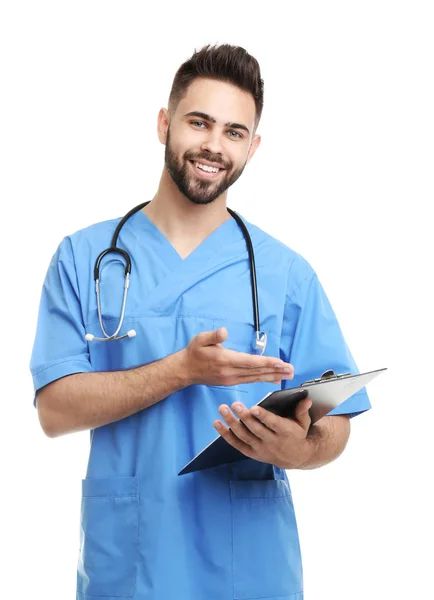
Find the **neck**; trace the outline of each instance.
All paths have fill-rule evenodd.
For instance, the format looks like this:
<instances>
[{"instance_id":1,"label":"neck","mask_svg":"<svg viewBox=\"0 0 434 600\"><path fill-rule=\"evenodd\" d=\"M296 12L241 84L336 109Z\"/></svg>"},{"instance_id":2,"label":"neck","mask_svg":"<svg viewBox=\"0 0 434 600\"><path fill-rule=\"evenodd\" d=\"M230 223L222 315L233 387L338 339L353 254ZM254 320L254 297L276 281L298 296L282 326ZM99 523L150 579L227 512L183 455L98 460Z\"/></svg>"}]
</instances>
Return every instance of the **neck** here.
<instances>
[{"instance_id":1,"label":"neck","mask_svg":"<svg viewBox=\"0 0 434 600\"><path fill-rule=\"evenodd\" d=\"M179 191L166 169L164 167L158 189L150 204L142 210L169 239L188 238L193 241L200 241L231 217L226 208L227 191L211 203L207 205L196 205L189 200Z\"/></svg>"}]
</instances>

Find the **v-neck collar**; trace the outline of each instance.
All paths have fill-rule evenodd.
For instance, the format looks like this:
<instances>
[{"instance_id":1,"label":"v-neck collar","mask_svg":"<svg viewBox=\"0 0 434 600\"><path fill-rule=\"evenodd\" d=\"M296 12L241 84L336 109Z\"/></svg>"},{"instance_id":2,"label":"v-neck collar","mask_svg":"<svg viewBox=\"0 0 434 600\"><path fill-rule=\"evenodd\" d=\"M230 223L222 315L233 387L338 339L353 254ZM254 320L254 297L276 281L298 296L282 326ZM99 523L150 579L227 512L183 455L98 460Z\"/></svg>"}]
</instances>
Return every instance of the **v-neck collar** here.
<instances>
[{"instance_id":1,"label":"v-neck collar","mask_svg":"<svg viewBox=\"0 0 434 600\"><path fill-rule=\"evenodd\" d=\"M147 229L151 230L154 235L165 252L169 253L174 261L180 263L185 263L193 258L198 254L202 254L204 258L205 255L219 249L225 242L225 238L230 235L234 228L239 230L238 225L233 217L226 220L206 237L203 241L184 258L178 252L170 241L141 209L136 214L138 219L147 226Z\"/></svg>"}]
</instances>

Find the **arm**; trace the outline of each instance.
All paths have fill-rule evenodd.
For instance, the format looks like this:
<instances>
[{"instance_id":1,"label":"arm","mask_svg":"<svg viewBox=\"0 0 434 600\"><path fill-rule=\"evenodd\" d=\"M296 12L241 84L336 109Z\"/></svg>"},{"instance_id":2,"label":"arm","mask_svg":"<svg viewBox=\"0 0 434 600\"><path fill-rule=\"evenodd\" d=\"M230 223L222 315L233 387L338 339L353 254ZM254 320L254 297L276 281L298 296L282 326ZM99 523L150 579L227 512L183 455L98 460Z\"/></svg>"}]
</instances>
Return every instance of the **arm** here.
<instances>
[{"instance_id":1,"label":"arm","mask_svg":"<svg viewBox=\"0 0 434 600\"><path fill-rule=\"evenodd\" d=\"M348 415L325 416L310 427L306 439L308 443L307 458L298 468L305 470L317 468L325 465L334 460L341 455L346 446L350 433L350 419Z\"/></svg>"},{"instance_id":2,"label":"arm","mask_svg":"<svg viewBox=\"0 0 434 600\"><path fill-rule=\"evenodd\" d=\"M71 432L99 427L127 417L160 401L179 390L194 384L215 385L234 385L240 382L271 381L279 382L293 377L293 367L280 359L242 353L226 349L221 344L228 335L226 328L210 332L203 332L194 337L184 349L152 363L129 370L106 372L75 373L53 381L39 390L37 394L37 405L41 427L48 437L54 437Z\"/></svg>"},{"instance_id":3,"label":"arm","mask_svg":"<svg viewBox=\"0 0 434 600\"><path fill-rule=\"evenodd\" d=\"M63 434L99 427L127 417L156 403L185 387L189 384L183 364L181 351L160 360L131 370L107 372L77 373L56 380L37 391L37 404L39 420L44 433L49 437L56 437Z\"/></svg>"}]
</instances>

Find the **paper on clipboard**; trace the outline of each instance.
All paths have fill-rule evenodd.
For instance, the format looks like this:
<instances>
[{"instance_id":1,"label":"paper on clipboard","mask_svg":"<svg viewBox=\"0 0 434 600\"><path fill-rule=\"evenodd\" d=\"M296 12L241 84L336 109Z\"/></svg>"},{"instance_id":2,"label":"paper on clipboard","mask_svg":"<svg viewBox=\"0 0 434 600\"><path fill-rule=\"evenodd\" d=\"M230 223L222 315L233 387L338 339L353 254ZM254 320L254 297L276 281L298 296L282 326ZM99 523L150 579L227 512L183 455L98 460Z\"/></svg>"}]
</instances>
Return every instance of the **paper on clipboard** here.
<instances>
[{"instance_id":1,"label":"paper on clipboard","mask_svg":"<svg viewBox=\"0 0 434 600\"><path fill-rule=\"evenodd\" d=\"M318 379L306 381L301 386L278 391L267 394L257 405L274 413L288 418L292 417L297 403L302 399L308 396L312 401L312 405L309 410L312 424L317 421L365 386L387 368L380 369L354 375L347 373L340 375L336 375L331 371L326 372ZM181 475L196 471L248 458L243 454L225 441L224 437L218 436L190 461L177 475Z\"/></svg>"}]
</instances>

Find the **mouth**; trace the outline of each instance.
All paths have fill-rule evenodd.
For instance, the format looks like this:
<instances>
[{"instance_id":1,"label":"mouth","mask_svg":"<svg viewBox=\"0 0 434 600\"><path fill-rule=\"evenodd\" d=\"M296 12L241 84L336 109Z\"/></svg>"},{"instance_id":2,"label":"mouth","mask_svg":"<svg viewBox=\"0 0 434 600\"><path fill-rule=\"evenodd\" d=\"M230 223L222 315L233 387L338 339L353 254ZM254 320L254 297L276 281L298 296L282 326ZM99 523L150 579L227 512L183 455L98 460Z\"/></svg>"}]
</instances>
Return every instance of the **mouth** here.
<instances>
[{"instance_id":1,"label":"mouth","mask_svg":"<svg viewBox=\"0 0 434 600\"><path fill-rule=\"evenodd\" d=\"M220 174L226 170L224 167L220 168L210 167L198 161L189 160L188 162L191 164L196 174L203 178L208 179L217 179L220 175Z\"/></svg>"}]
</instances>

